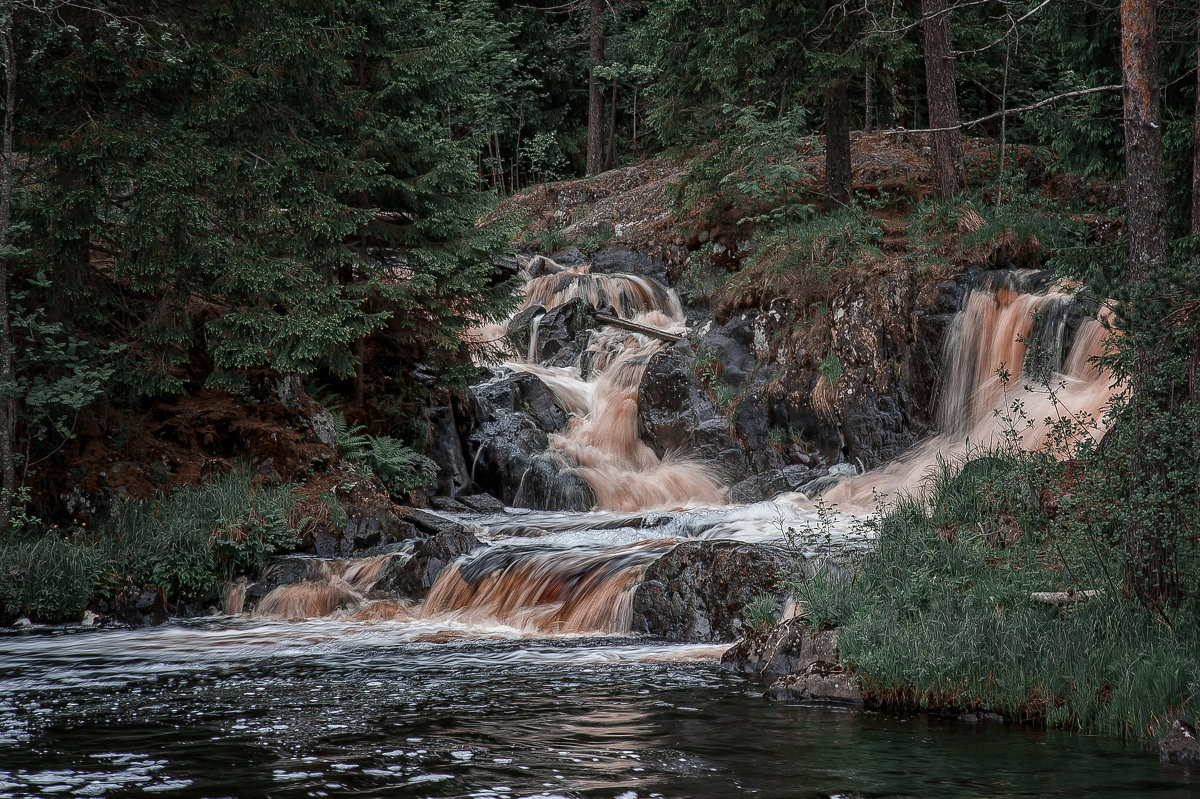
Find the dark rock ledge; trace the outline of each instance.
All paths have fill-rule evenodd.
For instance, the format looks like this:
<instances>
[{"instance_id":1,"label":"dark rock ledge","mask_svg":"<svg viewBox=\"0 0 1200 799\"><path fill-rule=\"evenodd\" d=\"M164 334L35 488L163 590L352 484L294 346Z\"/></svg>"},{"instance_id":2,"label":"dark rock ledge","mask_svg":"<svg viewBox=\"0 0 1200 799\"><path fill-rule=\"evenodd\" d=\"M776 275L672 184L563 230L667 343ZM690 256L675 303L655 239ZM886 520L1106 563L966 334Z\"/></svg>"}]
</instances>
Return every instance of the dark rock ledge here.
<instances>
[{"instance_id":1,"label":"dark rock ledge","mask_svg":"<svg viewBox=\"0 0 1200 799\"><path fill-rule=\"evenodd\" d=\"M726 651L721 663L724 669L771 681L764 695L771 700L824 702L856 706L863 706L863 698L851 674L839 662L837 656L837 630L811 631L803 619L790 619L768 630L757 630Z\"/></svg>"}]
</instances>

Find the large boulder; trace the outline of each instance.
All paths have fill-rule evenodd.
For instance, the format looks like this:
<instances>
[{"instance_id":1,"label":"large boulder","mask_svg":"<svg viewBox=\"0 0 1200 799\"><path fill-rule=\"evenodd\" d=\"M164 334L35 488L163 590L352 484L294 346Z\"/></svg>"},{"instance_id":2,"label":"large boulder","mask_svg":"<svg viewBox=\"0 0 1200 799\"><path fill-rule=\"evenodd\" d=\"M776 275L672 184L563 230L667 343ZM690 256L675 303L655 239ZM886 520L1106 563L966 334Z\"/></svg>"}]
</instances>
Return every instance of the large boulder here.
<instances>
[{"instance_id":1,"label":"large boulder","mask_svg":"<svg viewBox=\"0 0 1200 799\"><path fill-rule=\"evenodd\" d=\"M471 389L477 399L481 417L468 439L473 458L472 480L479 489L498 498L507 506L551 510L590 510L596 502L591 489L564 459L550 452L547 433L557 432L566 426L568 418L567 410L549 388L535 375L517 372L506 375Z\"/></svg>"},{"instance_id":2,"label":"large boulder","mask_svg":"<svg viewBox=\"0 0 1200 799\"><path fill-rule=\"evenodd\" d=\"M532 354L536 362L552 366L564 367L574 364L587 346L591 329L595 324L588 305L582 298L547 311L536 324L537 334Z\"/></svg>"},{"instance_id":3,"label":"large boulder","mask_svg":"<svg viewBox=\"0 0 1200 799\"><path fill-rule=\"evenodd\" d=\"M428 432L425 445L425 453L437 466L438 471L434 488L436 494L444 496L456 496L465 491L469 491L471 481L469 465L466 460L458 430L456 415L451 405L443 405L427 409L424 414Z\"/></svg>"},{"instance_id":4,"label":"large boulder","mask_svg":"<svg viewBox=\"0 0 1200 799\"><path fill-rule=\"evenodd\" d=\"M483 545L473 534L460 530L454 530L441 533L415 542L408 557L399 556L390 562L386 571L374 585L373 591L386 593L419 600L425 597L441 572L459 557L469 553Z\"/></svg>"},{"instance_id":5,"label":"large boulder","mask_svg":"<svg viewBox=\"0 0 1200 799\"><path fill-rule=\"evenodd\" d=\"M777 547L724 540L716 541L699 540L682 542L650 565L635 592L633 604L633 631L675 641L716 642L734 640L751 630L748 607L754 596L764 592L774 595L778 606L782 607L783 593L780 583L788 564L787 556Z\"/></svg>"},{"instance_id":6,"label":"large boulder","mask_svg":"<svg viewBox=\"0 0 1200 799\"><path fill-rule=\"evenodd\" d=\"M691 365L694 356L689 342L682 341L651 356L639 385L638 402L639 437L661 457L673 453L681 453L704 461L720 472L720 478L728 484L743 479L750 468L745 451L732 439L730 420L717 411L707 394L698 387Z\"/></svg>"},{"instance_id":7,"label":"large boulder","mask_svg":"<svg viewBox=\"0 0 1200 799\"><path fill-rule=\"evenodd\" d=\"M570 414L554 393L535 375L525 372L511 372L488 382L475 386L471 390L479 404L481 412L485 419L498 421L511 414L517 413L525 415L533 424L535 428L545 433L556 433L566 426Z\"/></svg>"}]
</instances>

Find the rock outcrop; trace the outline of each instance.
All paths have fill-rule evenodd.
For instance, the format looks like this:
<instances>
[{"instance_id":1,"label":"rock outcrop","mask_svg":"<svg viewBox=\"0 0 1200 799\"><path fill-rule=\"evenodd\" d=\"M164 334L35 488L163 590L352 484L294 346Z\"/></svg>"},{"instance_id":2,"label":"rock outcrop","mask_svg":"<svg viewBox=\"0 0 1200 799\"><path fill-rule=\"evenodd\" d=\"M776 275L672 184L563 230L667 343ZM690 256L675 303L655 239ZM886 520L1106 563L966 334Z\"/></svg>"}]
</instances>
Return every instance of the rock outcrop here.
<instances>
[{"instance_id":1,"label":"rock outcrop","mask_svg":"<svg viewBox=\"0 0 1200 799\"><path fill-rule=\"evenodd\" d=\"M838 630L811 631L803 619L789 619L768 630L756 630L725 652L721 664L723 668L757 678L771 681L764 695L773 700L830 702L862 706L863 698L850 673L839 663L837 653Z\"/></svg>"},{"instance_id":2,"label":"rock outcrop","mask_svg":"<svg viewBox=\"0 0 1200 799\"><path fill-rule=\"evenodd\" d=\"M550 451L548 434L562 430L567 424L568 412L540 378L528 373L508 373L472 389L478 402L478 421L468 438L473 460L472 476L476 486L501 500L505 505L546 510L589 510L595 503L594 495L586 482L571 470L571 465Z\"/></svg>"},{"instance_id":3,"label":"rock outcrop","mask_svg":"<svg viewBox=\"0 0 1200 799\"><path fill-rule=\"evenodd\" d=\"M786 556L776 547L725 540L684 541L652 563L635 591L633 603L633 632L676 641L708 642L731 641L747 633L751 628L747 607L757 594L766 592L775 595L778 607L782 607L781 577L788 564Z\"/></svg>"},{"instance_id":4,"label":"rock outcrop","mask_svg":"<svg viewBox=\"0 0 1200 799\"><path fill-rule=\"evenodd\" d=\"M1196 730L1189 724L1176 720L1167 736L1162 739L1159 744L1160 760L1165 763L1200 764L1200 742L1197 738Z\"/></svg>"},{"instance_id":5,"label":"rock outcrop","mask_svg":"<svg viewBox=\"0 0 1200 799\"><path fill-rule=\"evenodd\" d=\"M482 545L473 534L459 530L451 530L414 542L407 557L399 557L392 560L384 573L374 585L372 591L417 600L423 600L443 569L459 557L470 553Z\"/></svg>"}]
</instances>

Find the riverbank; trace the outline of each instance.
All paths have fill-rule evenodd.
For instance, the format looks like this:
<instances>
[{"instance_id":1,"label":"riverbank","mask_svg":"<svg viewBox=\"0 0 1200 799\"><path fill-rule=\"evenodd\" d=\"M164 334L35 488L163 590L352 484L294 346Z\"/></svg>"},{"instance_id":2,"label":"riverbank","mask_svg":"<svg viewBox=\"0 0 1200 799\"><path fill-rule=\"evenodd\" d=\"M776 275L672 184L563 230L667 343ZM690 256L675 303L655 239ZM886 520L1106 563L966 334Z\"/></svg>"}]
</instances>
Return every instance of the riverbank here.
<instances>
[{"instance_id":1,"label":"riverbank","mask_svg":"<svg viewBox=\"0 0 1200 799\"><path fill-rule=\"evenodd\" d=\"M1063 505L1089 497L1085 464L1056 462L1022 453L992 452L960 463L941 463L921 494L901 498L873 523L879 531L876 550L852 563L840 563L853 577L827 569L796 578L791 586L805 619L762 630L725 655L728 667L774 680L768 696L853 701L889 711L927 711L976 720L985 717L1101 734L1152 748L1180 721L1195 729L1200 704L1200 629L1189 605L1148 609L1131 597L1121 582L1121 557L1107 542L1087 538L1059 515ZM1195 737L1175 741L1175 757L1196 759ZM851 692L836 688L852 682Z\"/></svg>"}]
</instances>

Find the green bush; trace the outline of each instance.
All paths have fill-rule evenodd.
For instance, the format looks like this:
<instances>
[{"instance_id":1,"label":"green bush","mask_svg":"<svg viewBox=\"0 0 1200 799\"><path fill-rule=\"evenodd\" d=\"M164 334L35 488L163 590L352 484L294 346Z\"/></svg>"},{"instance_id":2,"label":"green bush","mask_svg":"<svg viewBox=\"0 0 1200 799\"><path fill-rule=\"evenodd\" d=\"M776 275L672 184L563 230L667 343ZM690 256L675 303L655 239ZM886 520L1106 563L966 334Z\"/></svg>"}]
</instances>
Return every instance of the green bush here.
<instances>
[{"instance_id":1,"label":"green bush","mask_svg":"<svg viewBox=\"0 0 1200 799\"><path fill-rule=\"evenodd\" d=\"M27 615L39 621L54 622L79 618L84 608L107 578L107 557L103 547L92 542L75 540L59 535L56 529L35 538L16 538L0 541L0 618L12 618Z\"/></svg>"}]
</instances>

